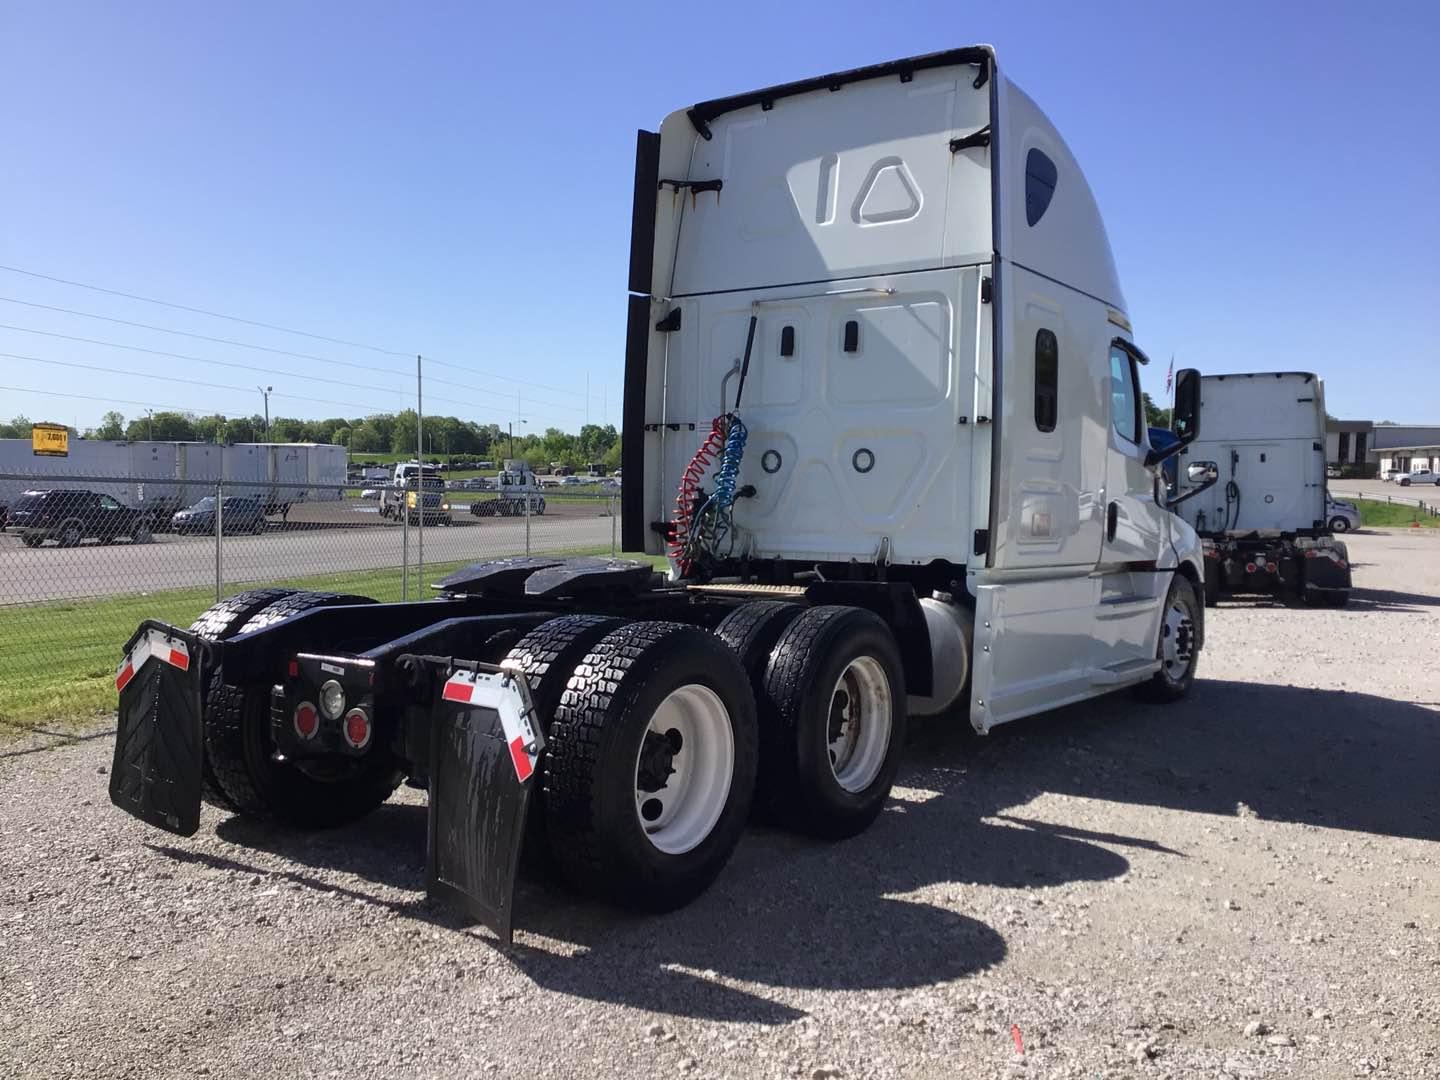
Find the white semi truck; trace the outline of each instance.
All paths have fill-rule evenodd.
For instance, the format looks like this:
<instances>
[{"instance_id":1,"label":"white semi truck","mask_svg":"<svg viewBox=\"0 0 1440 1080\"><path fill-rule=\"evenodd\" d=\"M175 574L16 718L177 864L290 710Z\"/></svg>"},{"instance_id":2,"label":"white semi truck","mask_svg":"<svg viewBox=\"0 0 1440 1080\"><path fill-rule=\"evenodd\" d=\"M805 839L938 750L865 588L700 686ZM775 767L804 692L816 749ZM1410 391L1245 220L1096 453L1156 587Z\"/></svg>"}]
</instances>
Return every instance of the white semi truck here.
<instances>
[{"instance_id":1,"label":"white semi truck","mask_svg":"<svg viewBox=\"0 0 1440 1080\"><path fill-rule=\"evenodd\" d=\"M470 514L478 517L544 515L546 502L541 481L525 459L505 459L494 481L494 494L482 495L470 504Z\"/></svg>"},{"instance_id":2,"label":"white semi truck","mask_svg":"<svg viewBox=\"0 0 1440 1080\"><path fill-rule=\"evenodd\" d=\"M1098 209L1074 157L1039 108L999 71L990 47L968 47L785 84L684 108L638 138L625 379L622 512L626 549L669 555L669 574L628 559L518 558L477 563L436 583L439 600L394 604L273 589L230 598L186 630L147 621L125 646L112 800L145 821L186 836L198 827L201 796L230 809L310 826L353 820L383 801L405 777L430 792L429 888L508 936L521 846L543 846L574 889L631 907L664 911L699 895L726 864L755 802L795 829L833 840L863 831L883 809L899 766L908 716L930 714L986 732L1003 722L1127 687L1165 703L1189 691L1204 640L1202 547L1192 527L1162 505L1159 466L1198 434L1198 379L1183 372L1176 392L1180 437L1168 451L1152 448L1142 419L1137 348Z\"/></svg>"},{"instance_id":3,"label":"white semi truck","mask_svg":"<svg viewBox=\"0 0 1440 1080\"><path fill-rule=\"evenodd\" d=\"M1211 605L1226 593L1266 593L1296 596L1323 605L1342 606L1348 602L1352 582L1347 546L1331 535L1324 453L1326 416L1322 380L1300 371L1205 375L1199 382L1204 435L1185 448L1179 458L1183 504L1174 508L1201 535L1206 560L1205 599Z\"/></svg>"}]
</instances>

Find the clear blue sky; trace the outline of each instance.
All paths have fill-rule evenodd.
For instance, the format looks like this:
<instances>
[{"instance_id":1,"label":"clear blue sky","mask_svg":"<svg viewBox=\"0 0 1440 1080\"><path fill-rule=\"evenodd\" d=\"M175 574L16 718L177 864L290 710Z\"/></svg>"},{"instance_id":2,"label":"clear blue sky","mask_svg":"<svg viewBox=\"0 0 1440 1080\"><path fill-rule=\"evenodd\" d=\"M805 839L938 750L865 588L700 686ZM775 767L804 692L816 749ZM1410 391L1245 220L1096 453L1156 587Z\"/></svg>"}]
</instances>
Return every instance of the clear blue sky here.
<instances>
[{"instance_id":1,"label":"clear blue sky","mask_svg":"<svg viewBox=\"0 0 1440 1080\"><path fill-rule=\"evenodd\" d=\"M995 43L1002 67L1050 113L1086 170L1106 218L1139 342L1158 360L1146 383L1159 397L1168 358L1209 371L1311 368L1325 376L1331 412L1349 417L1440 423L1440 140L1436 139L1440 4L905 4L847 3L673 4L83 3L11 0L0 7L0 263L434 358L472 370L430 372L477 388L432 387L425 411L574 428L589 416L618 419L634 132L682 104L800 77L967 43ZM0 358L0 385L59 389L98 401L0 391L0 412L92 426L111 404L130 417L144 412L134 401L237 415L259 411L258 392L208 389L135 376L164 374L243 387L273 383L272 413L313 417L407 407L413 400L407 360L264 331L0 272L0 296L376 365L395 376L270 355L0 301L0 323L269 368L278 374L205 365L2 329L0 352L115 368L106 373Z\"/></svg>"}]
</instances>

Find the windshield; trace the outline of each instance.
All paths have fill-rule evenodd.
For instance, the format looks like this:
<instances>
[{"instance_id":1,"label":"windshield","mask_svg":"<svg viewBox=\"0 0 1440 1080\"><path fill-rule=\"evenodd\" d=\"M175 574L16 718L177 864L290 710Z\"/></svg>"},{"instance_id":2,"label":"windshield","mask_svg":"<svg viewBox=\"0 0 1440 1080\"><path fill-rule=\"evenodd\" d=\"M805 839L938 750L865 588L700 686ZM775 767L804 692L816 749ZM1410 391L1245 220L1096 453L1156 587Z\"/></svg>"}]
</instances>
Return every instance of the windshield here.
<instances>
[{"instance_id":1,"label":"windshield","mask_svg":"<svg viewBox=\"0 0 1440 1080\"><path fill-rule=\"evenodd\" d=\"M214 509L215 499L213 496L207 496L188 507L189 510L200 511Z\"/></svg>"},{"instance_id":2,"label":"windshield","mask_svg":"<svg viewBox=\"0 0 1440 1080\"><path fill-rule=\"evenodd\" d=\"M14 509L18 511L29 511L37 508L43 503L43 495L37 494L22 494L14 505Z\"/></svg>"}]
</instances>

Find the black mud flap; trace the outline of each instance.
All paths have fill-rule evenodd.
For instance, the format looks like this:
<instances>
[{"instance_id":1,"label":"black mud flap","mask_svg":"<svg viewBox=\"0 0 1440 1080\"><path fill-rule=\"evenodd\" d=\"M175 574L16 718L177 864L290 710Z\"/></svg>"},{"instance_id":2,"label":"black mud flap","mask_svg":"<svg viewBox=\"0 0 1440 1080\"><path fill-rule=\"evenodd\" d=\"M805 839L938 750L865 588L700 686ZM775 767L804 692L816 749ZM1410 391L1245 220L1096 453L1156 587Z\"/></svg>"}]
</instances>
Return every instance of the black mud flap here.
<instances>
[{"instance_id":1,"label":"black mud flap","mask_svg":"<svg viewBox=\"0 0 1440 1080\"><path fill-rule=\"evenodd\" d=\"M203 756L201 696L208 646L196 636L152 620L146 620L128 642L115 678L119 694L118 727L109 787L112 803L150 825L181 836L192 836L199 828Z\"/></svg>"},{"instance_id":2,"label":"black mud flap","mask_svg":"<svg viewBox=\"0 0 1440 1080\"><path fill-rule=\"evenodd\" d=\"M486 925L507 945L512 941L515 883L538 755L543 745L524 678L485 664L448 671L431 714L427 891Z\"/></svg>"}]
</instances>

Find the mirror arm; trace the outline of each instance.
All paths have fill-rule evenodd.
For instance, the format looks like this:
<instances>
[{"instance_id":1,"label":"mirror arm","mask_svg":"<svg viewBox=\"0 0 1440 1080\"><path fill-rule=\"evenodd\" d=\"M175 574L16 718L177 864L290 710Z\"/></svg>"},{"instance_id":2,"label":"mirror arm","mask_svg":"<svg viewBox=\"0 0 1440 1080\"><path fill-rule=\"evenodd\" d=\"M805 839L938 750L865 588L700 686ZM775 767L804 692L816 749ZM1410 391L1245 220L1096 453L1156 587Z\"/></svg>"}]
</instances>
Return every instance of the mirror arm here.
<instances>
[{"instance_id":1,"label":"mirror arm","mask_svg":"<svg viewBox=\"0 0 1440 1080\"><path fill-rule=\"evenodd\" d=\"M1219 482L1218 474L1217 477L1197 487L1191 488L1177 498L1166 498L1166 509L1171 509L1208 490Z\"/></svg>"}]
</instances>

